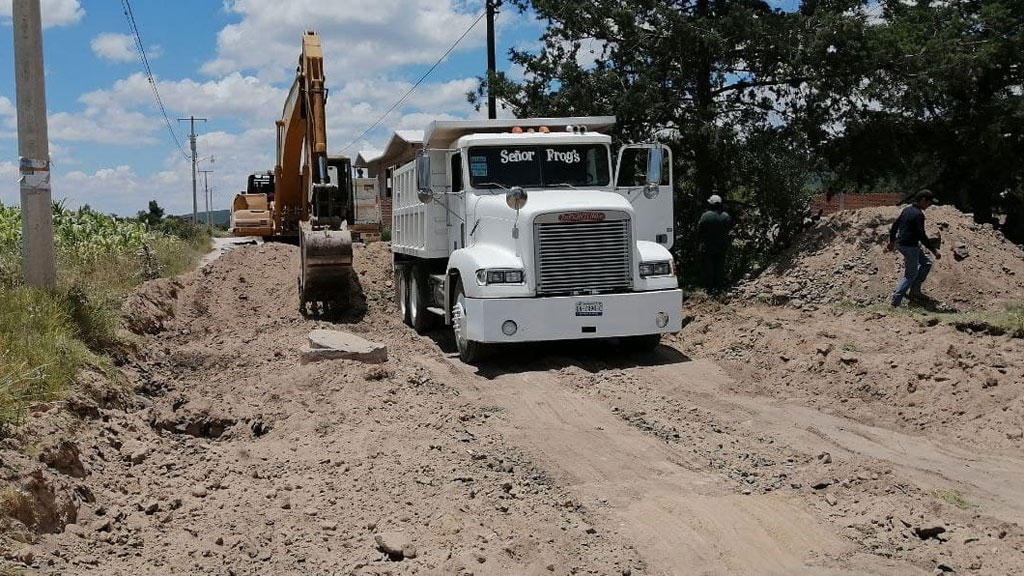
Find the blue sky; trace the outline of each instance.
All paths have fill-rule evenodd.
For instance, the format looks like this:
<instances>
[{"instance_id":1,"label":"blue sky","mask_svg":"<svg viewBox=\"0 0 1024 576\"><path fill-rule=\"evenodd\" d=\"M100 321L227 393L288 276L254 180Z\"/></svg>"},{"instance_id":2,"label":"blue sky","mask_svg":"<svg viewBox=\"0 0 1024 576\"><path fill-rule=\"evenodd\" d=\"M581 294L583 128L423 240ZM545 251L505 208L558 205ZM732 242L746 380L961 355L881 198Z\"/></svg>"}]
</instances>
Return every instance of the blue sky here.
<instances>
[{"instance_id":1,"label":"blue sky","mask_svg":"<svg viewBox=\"0 0 1024 576\"><path fill-rule=\"evenodd\" d=\"M199 157L215 156L210 184L215 187L215 208L226 208L233 194L243 187L247 173L272 168L274 149L273 121L278 115L292 77L302 29L318 29L324 40L326 72L331 90L328 127L331 152L336 153L379 117L430 66L482 11L483 0L226 0L181 0L165 2L135 0L132 9L173 128L187 150L186 127L175 119L193 114L211 119L199 125ZM139 211L154 197L173 214L191 210L191 166L176 148L159 114L133 48L120 1L42 0L47 97L55 198L125 215ZM385 124L346 152L379 147L394 128L423 128L430 118L478 115L463 97L486 67L483 22ZM0 201L11 205L18 200L15 94L9 0L0 4L0 137ZM510 10L498 19L500 67L510 46L535 43L543 28L536 22Z\"/></svg>"}]
</instances>

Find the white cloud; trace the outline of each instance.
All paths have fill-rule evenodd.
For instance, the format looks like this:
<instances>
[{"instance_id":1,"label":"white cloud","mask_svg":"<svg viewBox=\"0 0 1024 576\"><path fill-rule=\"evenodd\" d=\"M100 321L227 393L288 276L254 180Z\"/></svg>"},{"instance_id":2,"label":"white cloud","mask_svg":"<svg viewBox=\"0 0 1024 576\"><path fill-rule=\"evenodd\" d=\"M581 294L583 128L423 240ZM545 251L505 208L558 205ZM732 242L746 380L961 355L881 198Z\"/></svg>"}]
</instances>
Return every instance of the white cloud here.
<instances>
[{"instance_id":1,"label":"white cloud","mask_svg":"<svg viewBox=\"0 0 1024 576\"><path fill-rule=\"evenodd\" d=\"M102 109L91 109L78 113L57 112L48 116L50 139L69 141L89 142L124 146L128 145L151 144L155 142L154 131L160 127L160 120L137 112L126 111L115 106Z\"/></svg>"},{"instance_id":2,"label":"white cloud","mask_svg":"<svg viewBox=\"0 0 1024 576\"><path fill-rule=\"evenodd\" d=\"M314 21L324 44L326 77L344 80L370 76L393 67L412 64L432 64L476 19L483 8L483 0L350 0L325 3L317 0L291 0L283 11L279 0L225 0L226 10L241 16L241 21L227 26L218 33L216 57L203 66L202 71L215 77L239 70L255 72L261 78L277 81L286 80L294 67L302 33ZM484 43L485 29L481 22L460 45L459 49L478 47Z\"/></svg>"},{"instance_id":3,"label":"white cloud","mask_svg":"<svg viewBox=\"0 0 1024 576\"><path fill-rule=\"evenodd\" d=\"M14 162L8 161L0 161L0 204L7 205L15 205L20 203L20 196L19 187L17 180L20 176L18 167Z\"/></svg>"},{"instance_id":4,"label":"white cloud","mask_svg":"<svg viewBox=\"0 0 1024 576\"><path fill-rule=\"evenodd\" d=\"M8 98L4 96L0 96L0 138L17 138L17 126L16 109L14 103Z\"/></svg>"},{"instance_id":5,"label":"white cloud","mask_svg":"<svg viewBox=\"0 0 1024 576\"><path fill-rule=\"evenodd\" d=\"M272 123L279 113L288 91L273 86L253 76L243 76L236 72L217 80L198 82L188 78L179 81L157 80L157 88L165 105L170 113L220 119L237 119L248 125ZM90 109L101 109L116 106L131 109L144 108L148 110L153 106L153 93L147 77L139 72L116 82L111 89L86 93L78 99Z\"/></svg>"},{"instance_id":6,"label":"white cloud","mask_svg":"<svg viewBox=\"0 0 1024 576\"><path fill-rule=\"evenodd\" d=\"M102 33L93 38L90 44L93 53L101 59L119 63L134 62L137 58L136 44L133 36L125 34L109 33ZM147 58L151 60L158 58L162 53L160 46L152 46L146 49Z\"/></svg>"},{"instance_id":7,"label":"white cloud","mask_svg":"<svg viewBox=\"0 0 1024 576\"><path fill-rule=\"evenodd\" d=\"M86 13L78 0L41 0L41 8L42 24L44 28L73 25L78 23ZM11 24L13 3L9 0L0 3L0 22Z\"/></svg>"},{"instance_id":8,"label":"white cloud","mask_svg":"<svg viewBox=\"0 0 1024 576\"><path fill-rule=\"evenodd\" d=\"M407 92L413 84L406 82L371 78L349 82L332 91L327 110L327 124L329 131L329 148L332 153L339 153L391 107L395 101ZM444 82L423 84L397 109L382 122L381 126L365 139L343 152L352 156L359 147L382 147L389 136L388 131L400 128L424 129L430 120L465 118L475 115L473 108L466 100L465 93L476 86L476 78L463 78Z\"/></svg>"}]
</instances>

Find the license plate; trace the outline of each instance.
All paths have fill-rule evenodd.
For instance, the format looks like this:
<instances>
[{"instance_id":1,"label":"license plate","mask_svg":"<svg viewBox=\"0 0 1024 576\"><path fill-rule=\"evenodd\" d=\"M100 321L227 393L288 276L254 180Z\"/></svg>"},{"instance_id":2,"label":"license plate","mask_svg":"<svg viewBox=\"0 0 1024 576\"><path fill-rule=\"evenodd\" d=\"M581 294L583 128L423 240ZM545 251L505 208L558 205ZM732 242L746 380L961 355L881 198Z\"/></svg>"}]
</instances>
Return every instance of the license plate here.
<instances>
[{"instance_id":1,"label":"license plate","mask_svg":"<svg viewBox=\"0 0 1024 576\"><path fill-rule=\"evenodd\" d=\"M576 317L598 317L603 316L603 302L576 302Z\"/></svg>"}]
</instances>

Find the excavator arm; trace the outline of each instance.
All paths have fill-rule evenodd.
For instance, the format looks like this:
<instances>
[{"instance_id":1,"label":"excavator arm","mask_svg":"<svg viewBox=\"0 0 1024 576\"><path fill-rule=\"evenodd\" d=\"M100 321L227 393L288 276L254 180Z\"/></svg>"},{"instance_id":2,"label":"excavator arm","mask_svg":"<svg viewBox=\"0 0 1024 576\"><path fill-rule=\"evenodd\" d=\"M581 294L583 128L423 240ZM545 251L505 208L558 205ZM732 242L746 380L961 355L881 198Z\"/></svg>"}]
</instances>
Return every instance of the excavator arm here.
<instances>
[{"instance_id":1,"label":"excavator arm","mask_svg":"<svg viewBox=\"0 0 1024 576\"><path fill-rule=\"evenodd\" d=\"M313 219L313 228L321 226L337 229L346 218L351 190L331 180L328 169L326 113L327 90L325 84L322 49L319 35L308 30L303 34L302 47L295 78L277 124L277 162L274 170L276 182L275 213L275 225L285 236L298 232L299 223Z\"/></svg>"}]
</instances>

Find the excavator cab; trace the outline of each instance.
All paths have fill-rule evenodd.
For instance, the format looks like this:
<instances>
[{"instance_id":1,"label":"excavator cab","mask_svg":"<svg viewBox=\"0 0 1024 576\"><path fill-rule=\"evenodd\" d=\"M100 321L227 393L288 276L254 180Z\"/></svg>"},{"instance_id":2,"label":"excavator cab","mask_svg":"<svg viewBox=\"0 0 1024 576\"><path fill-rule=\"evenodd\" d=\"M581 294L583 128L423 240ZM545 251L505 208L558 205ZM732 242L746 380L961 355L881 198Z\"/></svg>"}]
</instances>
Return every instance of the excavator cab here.
<instances>
[{"instance_id":1,"label":"excavator cab","mask_svg":"<svg viewBox=\"0 0 1024 576\"><path fill-rule=\"evenodd\" d=\"M351 225L353 209L353 201L351 167L351 160L346 157L337 156L326 158L326 177L324 182L314 182L311 190L310 207L313 218L317 224L333 229L339 229L343 222Z\"/></svg>"}]
</instances>

